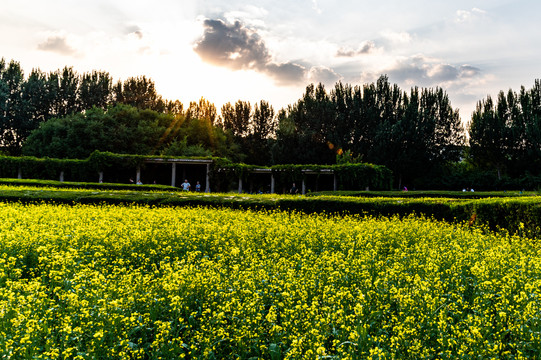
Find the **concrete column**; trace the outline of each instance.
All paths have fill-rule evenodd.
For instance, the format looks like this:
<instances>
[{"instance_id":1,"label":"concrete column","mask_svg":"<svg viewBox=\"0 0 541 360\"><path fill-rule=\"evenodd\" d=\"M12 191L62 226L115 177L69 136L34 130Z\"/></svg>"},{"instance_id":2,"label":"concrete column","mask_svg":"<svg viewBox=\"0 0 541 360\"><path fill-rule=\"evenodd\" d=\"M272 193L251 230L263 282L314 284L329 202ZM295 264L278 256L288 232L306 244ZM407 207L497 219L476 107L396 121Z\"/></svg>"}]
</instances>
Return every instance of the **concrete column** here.
<instances>
[{"instance_id":1,"label":"concrete column","mask_svg":"<svg viewBox=\"0 0 541 360\"><path fill-rule=\"evenodd\" d=\"M99 174L99 180L98 178L99 183L102 183L103 181L103 171L100 171Z\"/></svg>"},{"instance_id":2,"label":"concrete column","mask_svg":"<svg viewBox=\"0 0 541 360\"><path fill-rule=\"evenodd\" d=\"M242 182L242 178L240 176L239 179L238 192L239 194L242 193L242 186L243 186Z\"/></svg>"},{"instance_id":3,"label":"concrete column","mask_svg":"<svg viewBox=\"0 0 541 360\"><path fill-rule=\"evenodd\" d=\"M60 182L64 182L64 171L61 171L60 174L59 180Z\"/></svg>"},{"instance_id":4,"label":"concrete column","mask_svg":"<svg viewBox=\"0 0 541 360\"><path fill-rule=\"evenodd\" d=\"M306 191L305 180L303 177L302 182L302 194L305 195Z\"/></svg>"},{"instance_id":5,"label":"concrete column","mask_svg":"<svg viewBox=\"0 0 541 360\"><path fill-rule=\"evenodd\" d=\"M171 186L175 187L176 183L176 163L172 163L172 169L171 182Z\"/></svg>"},{"instance_id":6,"label":"concrete column","mask_svg":"<svg viewBox=\"0 0 541 360\"><path fill-rule=\"evenodd\" d=\"M333 174L333 191L335 191L336 193L337 189L337 178L336 174Z\"/></svg>"},{"instance_id":7,"label":"concrete column","mask_svg":"<svg viewBox=\"0 0 541 360\"><path fill-rule=\"evenodd\" d=\"M18 168L18 179L22 179L22 173L21 168Z\"/></svg>"},{"instance_id":8,"label":"concrete column","mask_svg":"<svg viewBox=\"0 0 541 360\"><path fill-rule=\"evenodd\" d=\"M136 183L139 183L141 178L141 170L140 166L137 166L136 173Z\"/></svg>"},{"instance_id":9,"label":"concrete column","mask_svg":"<svg viewBox=\"0 0 541 360\"><path fill-rule=\"evenodd\" d=\"M206 167L206 183L205 192L208 193L210 192L210 180L209 176L210 168L210 164L207 164Z\"/></svg>"},{"instance_id":10,"label":"concrete column","mask_svg":"<svg viewBox=\"0 0 541 360\"><path fill-rule=\"evenodd\" d=\"M275 192L275 181L274 176L271 172L271 191L270 189L271 194L274 194Z\"/></svg>"}]
</instances>

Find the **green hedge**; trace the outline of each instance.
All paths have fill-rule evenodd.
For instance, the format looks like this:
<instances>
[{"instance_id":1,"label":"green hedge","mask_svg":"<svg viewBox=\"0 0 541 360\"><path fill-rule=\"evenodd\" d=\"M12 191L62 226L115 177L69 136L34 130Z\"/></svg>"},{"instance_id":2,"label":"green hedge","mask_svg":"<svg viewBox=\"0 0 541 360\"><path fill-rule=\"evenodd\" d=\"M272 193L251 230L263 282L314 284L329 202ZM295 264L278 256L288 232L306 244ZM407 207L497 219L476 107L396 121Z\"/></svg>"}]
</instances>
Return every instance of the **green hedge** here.
<instances>
[{"instance_id":1,"label":"green hedge","mask_svg":"<svg viewBox=\"0 0 541 360\"><path fill-rule=\"evenodd\" d=\"M466 191L439 191L435 190L433 191L336 191L338 192L328 191L316 192L306 195L309 196L340 196L363 197L369 198L374 197L389 197L412 198L445 198L468 199L476 199L496 197L512 197L535 196L539 195L540 193L536 191L523 191L519 190L511 191L480 191L476 192Z\"/></svg>"},{"instance_id":2,"label":"green hedge","mask_svg":"<svg viewBox=\"0 0 541 360\"><path fill-rule=\"evenodd\" d=\"M241 195L221 194L201 194L174 192L153 192L135 191L93 191L87 190L35 189L29 188L24 190L4 188L0 192L0 200L28 202L52 201L62 203L82 203L141 204L161 206L206 206L261 209L277 209L310 213L366 214L374 216L421 214L450 222L468 222L473 226L486 226L492 230L506 229L511 233L517 233L532 238L541 238L541 197L536 196L513 198L461 199L428 198L420 199L390 198L359 198L328 196L313 197L297 196Z\"/></svg>"},{"instance_id":3,"label":"green hedge","mask_svg":"<svg viewBox=\"0 0 541 360\"><path fill-rule=\"evenodd\" d=\"M0 185L25 186L38 187L42 187L74 189L85 189L108 190L118 190L141 191L165 191L169 192L182 191L182 188L164 185L150 184L141 185L131 184L109 183L77 182L64 181L63 182L52 180L24 179L0 178Z\"/></svg>"}]
</instances>

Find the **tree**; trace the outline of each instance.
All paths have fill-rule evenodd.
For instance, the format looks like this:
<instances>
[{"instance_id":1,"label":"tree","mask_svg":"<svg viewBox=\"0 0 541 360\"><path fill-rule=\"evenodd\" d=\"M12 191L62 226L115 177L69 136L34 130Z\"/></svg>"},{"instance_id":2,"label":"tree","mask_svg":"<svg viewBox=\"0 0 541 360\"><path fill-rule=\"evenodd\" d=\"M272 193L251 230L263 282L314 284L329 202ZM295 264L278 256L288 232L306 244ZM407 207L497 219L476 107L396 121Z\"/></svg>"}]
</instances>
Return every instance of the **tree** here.
<instances>
[{"instance_id":1,"label":"tree","mask_svg":"<svg viewBox=\"0 0 541 360\"><path fill-rule=\"evenodd\" d=\"M498 174L498 179L501 179L501 174L506 163L507 151L508 130L505 120L501 115L497 116L492 98L489 95L486 100L479 101L475 110L472 115L472 119L469 125L469 132L470 136L469 143L469 155L472 161L478 166L486 168L495 168Z\"/></svg>"},{"instance_id":2,"label":"tree","mask_svg":"<svg viewBox=\"0 0 541 360\"><path fill-rule=\"evenodd\" d=\"M24 117L21 94L21 90L24 80L24 75L19 63L12 60L7 66L3 57L0 61L0 101L1 103L0 108L2 111L0 114L0 130L1 146L10 153L17 154L23 139L19 128L23 127Z\"/></svg>"},{"instance_id":3,"label":"tree","mask_svg":"<svg viewBox=\"0 0 541 360\"><path fill-rule=\"evenodd\" d=\"M21 121L18 126L17 130L19 139L19 148L29 135L31 131L37 128L43 122L49 118L50 103L47 94L47 75L38 69L33 69L28 78L21 86Z\"/></svg>"},{"instance_id":4,"label":"tree","mask_svg":"<svg viewBox=\"0 0 541 360\"><path fill-rule=\"evenodd\" d=\"M191 102L187 110L186 111L186 115L187 119L197 119L206 121L210 125L215 125L217 117L217 111L215 105L204 98L202 96L198 102Z\"/></svg>"},{"instance_id":5,"label":"tree","mask_svg":"<svg viewBox=\"0 0 541 360\"><path fill-rule=\"evenodd\" d=\"M244 101L238 100L234 106L229 102L223 105L221 111L221 125L224 130L231 131L232 135L238 138L243 138L248 134L251 120L252 110L250 103Z\"/></svg>"},{"instance_id":6,"label":"tree","mask_svg":"<svg viewBox=\"0 0 541 360\"><path fill-rule=\"evenodd\" d=\"M172 114L177 115L182 115L184 114L183 109L183 104L178 100L174 100L176 101L166 101L165 104L165 111Z\"/></svg>"},{"instance_id":7,"label":"tree","mask_svg":"<svg viewBox=\"0 0 541 360\"><path fill-rule=\"evenodd\" d=\"M77 94L79 106L78 110L81 111L95 107L106 109L110 103L112 96L112 80L108 72L104 72L92 71L94 72L82 74L79 86L77 90Z\"/></svg>"},{"instance_id":8,"label":"tree","mask_svg":"<svg viewBox=\"0 0 541 360\"><path fill-rule=\"evenodd\" d=\"M260 103L255 105L253 116L253 120L251 123L251 133L256 141L262 141L268 138L273 135L274 127L274 108L267 102L261 99Z\"/></svg>"},{"instance_id":9,"label":"tree","mask_svg":"<svg viewBox=\"0 0 541 360\"><path fill-rule=\"evenodd\" d=\"M114 101L115 104L126 104L141 109L149 109L161 112L166 112L166 102L157 94L154 82L145 76L141 76L139 77L131 77L124 81L123 83L119 81L112 89Z\"/></svg>"},{"instance_id":10,"label":"tree","mask_svg":"<svg viewBox=\"0 0 541 360\"><path fill-rule=\"evenodd\" d=\"M272 150L273 161L280 163L312 163L329 164L335 161L335 157L334 150L329 147L326 131L327 125L331 123L334 113L330 99L321 83L316 86L312 83L307 87L302 99L280 112L278 118L278 126L276 142Z\"/></svg>"},{"instance_id":11,"label":"tree","mask_svg":"<svg viewBox=\"0 0 541 360\"><path fill-rule=\"evenodd\" d=\"M349 151L350 153L354 145L354 132L353 130L360 120L360 95L358 87L354 89L351 85L338 82L330 93L330 100L335 113L334 117L330 118L331 121L326 126L325 132L327 133L328 141L337 149L341 149L341 152Z\"/></svg>"},{"instance_id":12,"label":"tree","mask_svg":"<svg viewBox=\"0 0 541 360\"><path fill-rule=\"evenodd\" d=\"M271 137L274 132L274 109L268 102L261 100L254 108L252 120L251 119L249 134L246 139L247 161L253 164L265 165L270 163Z\"/></svg>"},{"instance_id":13,"label":"tree","mask_svg":"<svg viewBox=\"0 0 541 360\"><path fill-rule=\"evenodd\" d=\"M159 151L158 144L164 145L160 141L166 130L173 121L173 115L160 113L150 110L143 110L124 105L118 105L105 111L95 107L83 113L70 114L64 117L51 119L45 122L37 129L32 132L23 147L23 154L41 157L74 158L84 158L90 155L94 150L107 151L118 153L150 155Z\"/></svg>"},{"instance_id":14,"label":"tree","mask_svg":"<svg viewBox=\"0 0 541 360\"><path fill-rule=\"evenodd\" d=\"M63 70L58 70L49 74L47 84L47 101L50 105L49 113L50 117L60 117L77 112L80 107L78 103L77 92L79 82L79 78L72 68L65 67Z\"/></svg>"},{"instance_id":15,"label":"tree","mask_svg":"<svg viewBox=\"0 0 541 360\"><path fill-rule=\"evenodd\" d=\"M516 160L525 173L527 171L533 174L541 174L541 80L537 79L531 90L526 90L522 86L519 97L519 101L521 108L521 115L520 130L514 132L523 131L520 138L521 148L520 158Z\"/></svg>"}]
</instances>

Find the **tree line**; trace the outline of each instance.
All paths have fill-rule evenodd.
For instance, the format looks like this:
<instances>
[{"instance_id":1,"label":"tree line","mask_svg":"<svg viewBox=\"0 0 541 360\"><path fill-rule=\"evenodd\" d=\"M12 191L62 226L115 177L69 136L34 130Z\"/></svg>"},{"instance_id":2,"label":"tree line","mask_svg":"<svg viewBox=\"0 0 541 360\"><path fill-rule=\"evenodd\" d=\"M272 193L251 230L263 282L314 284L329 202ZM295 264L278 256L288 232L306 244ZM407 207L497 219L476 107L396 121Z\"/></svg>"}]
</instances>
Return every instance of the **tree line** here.
<instances>
[{"instance_id":1,"label":"tree line","mask_svg":"<svg viewBox=\"0 0 541 360\"><path fill-rule=\"evenodd\" d=\"M453 108L446 92L440 88L412 88L405 92L383 75L374 83L355 86L338 82L329 91L321 84L309 84L300 100L277 111L264 99L253 105L246 101L224 104L219 112L212 102L202 98L185 106L179 101L167 100L158 95L153 81L145 76L134 77L114 83L107 71L78 74L69 67L46 74L35 68L26 78L18 62L0 62L0 130L3 153L66 158L85 158L95 149L118 153L191 156L219 156L229 158L233 161L261 165L288 164L333 164L337 162L367 162L384 165L392 170L396 178L395 185L440 187L477 186L473 182L487 178L483 172L493 174L501 181L509 177L540 176L541 134L541 86L538 79L532 89L521 88L520 92L501 92L495 102L489 97L480 101L465 129L457 110Z\"/></svg>"},{"instance_id":2,"label":"tree line","mask_svg":"<svg viewBox=\"0 0 541 360\"><path fill-rule=\"evenodd\" d=\"M20 154L22 146L29 134L41 124L51 119L83 112L94 107L104 109L117 104L125 104L144 109L149 109L161 112L182 112L182 104L177 101L167 101L157 94L153 81L143 76L129 78L123 82L119 81L114 84L111 75L104 71L93 71L89 73L78 74L70 67L47 73L37 69L33 69L26 79L19 63L13 60L7 63L3 57L0 61L0 134L2 141L1 147L11 154L16 155Z\"/></svg>"},{"instance_id":3,"label":"tree line","mask_svg":"<svg viewBox=\"0 0 541 360\"><path fill-rule=\"evenodd\" d=\"M541 170L541 80L536 80L532 89L526 89L523 85L518 93L510 89L507 93L500 91L495 102L490 96L478 102L469 125L470 138L468 152L469 159L475 164L482 167L489 167L496 170L499 179L505 174L515 177L528 173L538 175Z\"/></svg>"}]
</instances>

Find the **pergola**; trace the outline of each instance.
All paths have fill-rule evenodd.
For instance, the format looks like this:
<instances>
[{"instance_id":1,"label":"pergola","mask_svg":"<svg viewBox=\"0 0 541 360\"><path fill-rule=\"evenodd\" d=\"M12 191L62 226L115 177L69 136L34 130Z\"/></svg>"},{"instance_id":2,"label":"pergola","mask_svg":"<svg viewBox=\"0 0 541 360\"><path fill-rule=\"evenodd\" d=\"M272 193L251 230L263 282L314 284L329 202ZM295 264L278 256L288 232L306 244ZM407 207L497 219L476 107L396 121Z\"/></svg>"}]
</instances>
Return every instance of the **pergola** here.
<instances>
[{"instance_id":1,"label":"pergola","mask_svg":"<svg viewBox=\"0 0 541 360\"><path fill-rule=\"evenodd\" d=\"M336 191L337 189L337 179L334 173L334 170L330 169L322 169L318 171L307 169L305 169L300 171L304 175L333 175L334 179L333 184L333 190ZM270 192L275 194L275 181L274 174L272 169L264 168L260 168L258 169L254 169L250 170L250 173L261 174L269 174L271 178L270 181ZM303 176L302 180L301 193L304 195L306 192L306 186L305 179ZM238 193L242 193L243 186L243 182L241 177L239 177Z\"/></svg>"},{"instance_id":2,"label":"pergola","mask_svg":"<svg viewBox=\"0 0 541 360\"><path fill-rule=\"evenodd\" d=\"M213 160L207 159L194 159L170 158L148 157L143 160L142 163L165 164L171 164L172 169L171 174L171 186L176 186L177 164L184 165L205 165L206 167L205 192L210 192L210 177L209 179L210 166L213 162ZM318 170L306 169L299 170L303 176L301 183L301 193L306 194L306 180L304 175L333 175L333 190L337 191L337 178L333 169L322 169ZM275 170L268 168L256 168L249 170L249 173L254 174L266 174L270 175L270 193L275 193ZM136 182L139 183L141 179L141 168L139 165L136 169ZM238 186L238 193L242 193L243 189L243 181L242 177L239 177ZM103 172L99 172L99 181L103 181ZM60 181L63 181L63 172L60 173Z\"/></svg>"},{"instance_id":3,"label":"pergola","mask_svg":"<svg viewBox=\"0 0 541 360\"><path fill-rule=\"evenodd\" d=\"M143 163L171 164L172 168L171 177L171 186L176 186L176 170L177 164L188 165L206 165L206 171L205 192L210 192L210 188L209 177L210 166L213 162L212 160L196 159L190 159L168 158L147 158L143 160ZM136 182L139 182L141 178L141 168L137 166L136 173Z\"/></svg>"}]
</instances>

